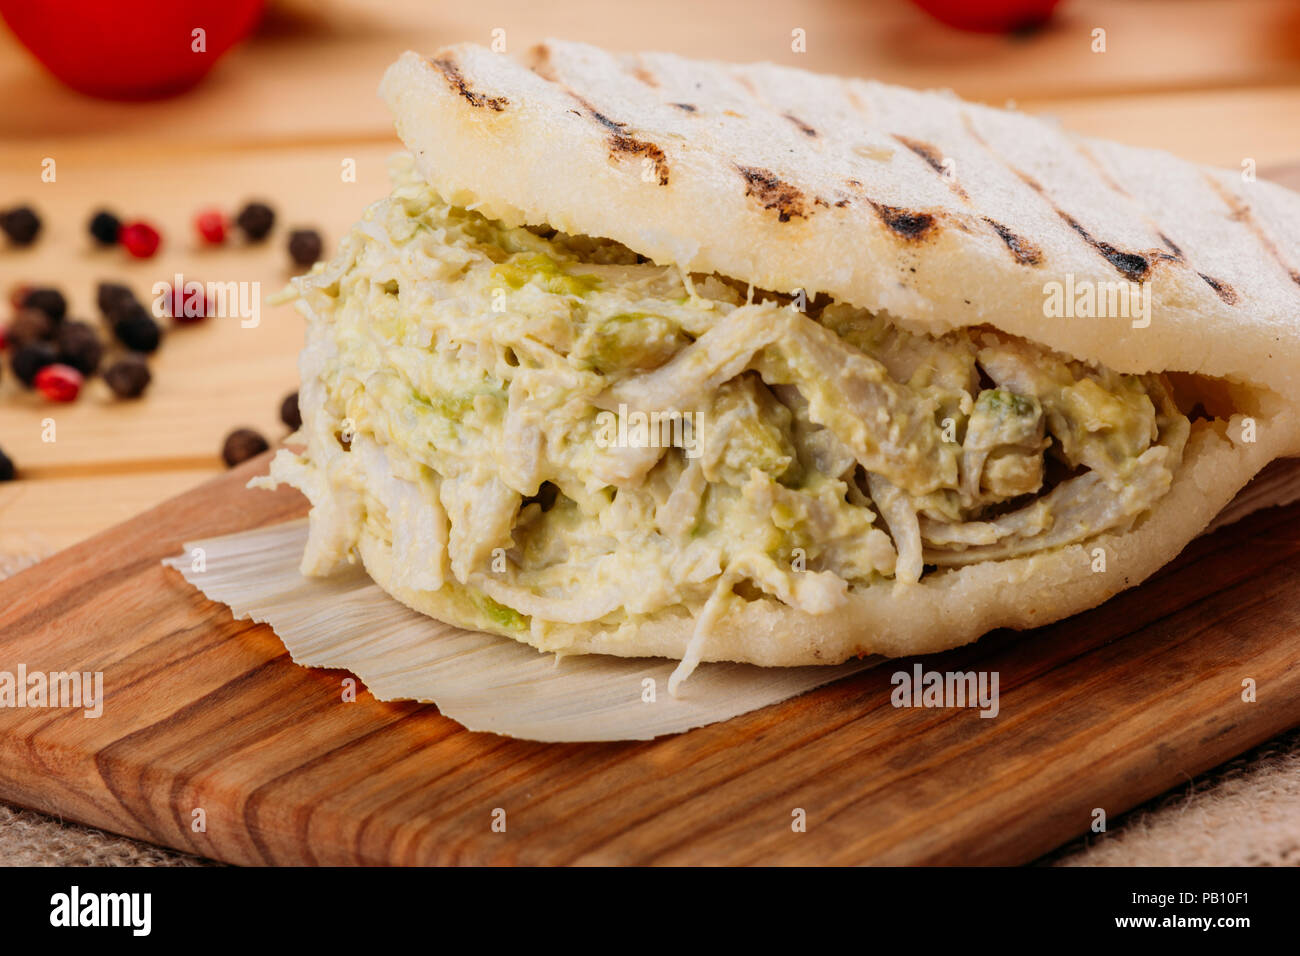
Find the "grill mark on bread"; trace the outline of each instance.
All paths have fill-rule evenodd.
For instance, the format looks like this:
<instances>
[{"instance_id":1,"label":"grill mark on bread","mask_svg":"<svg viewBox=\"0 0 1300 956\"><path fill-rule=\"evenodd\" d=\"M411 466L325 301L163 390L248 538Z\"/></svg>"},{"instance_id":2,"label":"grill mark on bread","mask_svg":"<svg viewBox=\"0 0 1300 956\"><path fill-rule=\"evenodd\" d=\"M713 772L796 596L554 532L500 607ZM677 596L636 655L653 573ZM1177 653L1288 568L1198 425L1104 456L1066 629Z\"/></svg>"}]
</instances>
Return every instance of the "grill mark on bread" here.
<instances>
[{"instance_id":1,"label":"grill mark on bread","mask_svg":"<svg viewBox=\"0 0 1300 956\"><path fill-rule=\"evenodd\" d=\"M996 155L987 141L975 125L968 112L960 110L959 114L964 128L974 141L986 150Z\"/></svg>"},{"instance_id":2,"label":"grill mark on bread","mask_svg":"<svg viewBox=\"0 0 1300 956\"><path fill-rule=\"evenodd\" d=\"M1149 277L1154 263L1160 261L1182 262L1181 254L1154 250L1142 253L1123 250L1106 241L1097 238L1073 216L1056 205L1043 193L1044 199L1048 201L1057 214L1075 233L1104 258L1123 276L1132 282L1142 282Z\"/></svg>"},{"instance_id":3,"label":"grill mark on bread","mask_svg":"<svg viewBox=\"0 0 1300 956\"><path fill-rule=\"evenodd\" d=\"M588 116L595 120L613 134L625 134L626 124L614 120L599 111L588 101L570 90L570 95L581 104Z\"/></svg>"},{"instance_id":4,"label":"grill mark on bread","mask_svg":"<svg viewBox=\"0 0 1300 956\"><path fill-rule=\"evenodd\" d=\"M1100 180L1112 191L1128 200L1133 200L1132 194L1115 179L1098 159L1094 153L1082 142L1076 140L1074 144L1078 153L1093 170Z\"/></svg>"},{"instance_id":5,"label":"grill mark on bread","mask_svg":"<svg viewBox=\"0 0 1300 956\"><path fill-rule=\"evenodd\" d=\"M741 88L760 110L779 117L792 125L805 136L811 139L818 139L820 135L818 130L792 112L776 106L765 97L751 78L741 71L730 70L725 73L727 78Z\"/></svg>"},{"instance_id":6,"label":"grill mark on bread","mask_svg":"<svg viewBox=\"0 0 1300 956\"><path fill-rule=\"evenodd\" d=\"M892 138L926 161L935 172L942 174L946 171L943 164L943 158L935 147L927 143L898 134L891 134Z\"/></svg>"},{"instance_id":7,"label":"grill mark on bread","mask_svg":"<svg viewBox=\"0 0 1300 956\"><path fill-rule=\"evenodd\" d=\"M1249 206L1210 175L1202 171L1202 177L1228 209L1233 219L1243 224L1276 263L1286 272L1293 283L1300 286L1300 271L1285 258L1276 242L1251 210Z\"/></svg>"},{"instance_id":8,"label":"grill mark on bread","mask_svg":"<svg viewBox=\"0 0 1300 956\"><path fill-rule=\"evenodd\" d=\"M655 171L658 185L665 186L669 183L668 167L665 153L660 147L650 142L637 139L627 135L611 136L610 145L612 154L625 153L634 156L639 156L650 161Z\"/></svg>"},{"instance_id":9,"label":"grill mark on bread","mask_svg":"<svg viewBox=\"0 0 1300 956\"><path fill-rule=\"evenodd\" d=\"M844 79L839 84L845 95L845 97L852 106L867 123L870 124L870 111L867 104L854 88L852 80Z\"/></svg>"},{"instance_id":10,"label":"grill mark on bread","mask_svg":"<svg viewBox=\"0 0 1300 956\"><path fill-rule=\"evenodd\" d=\"M1141 282L1149 277L1153 263L1159 261L1181 261L1181 254L1172 254L1157 250L1145 253L1126 251L1097 238L1074 217L1058 206L1048 195L1042 184L1029 174L1017 168L988 143L976 128L968 113L962 112L962 122L970 136L992 157L1010 171L1031 190L1039 195L1078 236L1104 258L1123 276L1133 282Z\"/></svg>"},{"instance_id":11,"label":"grill mark on bread","mask_svg":"<svg viewBox=\"0 0 1300 956\"><path fill-rule=\"evenodd\" d=\"M1135 206L1148 226L1158 237L1169 254L1158 252L1152 254L1154 258L1169 261L1174 261L1190 267L1183 249L1160 228L1158 222L1139 206L1137 199L1110 175L1108 171L1095 154L1084 143L1076 143L1080 153L1097 173L1100 179L1113 191L1127 200ZM1216 294L1225 304L1234 305L1239 301L1239 294L1229 283L1200 271L1192 269Z\"/></svg>"},{"instance_id":12,"label":"grill mark on bread","mask_svg":"<svg viewBox=\"0 0 1300 956\"><path fill-rule=\"evenodd\" d=\"M1300 286L1300 271L1291 266L1272 237L1244 203L1210 175L1202 172L1202 177L1230 211L1232 218L1242 223L1296 284ZM1113 179L1097 158L1083 143L1076 143L1077 149L1097 172L1100 178L1116 193L1131 200L1131 194ZM1186 263L1186 257L1181 247L1156 226L1156 222L1143 212L1143 217L1156 233L1170 254L1154 253L1153 258ZM1239 300L1239 295L1229 283L1197 270L1197 274L1226 304L1235 305Z\"/></svg>"},{"instance_id":13,"label":"grill mark on bread","mask_svg":"<svg viewBox=\"0 0 1300 956\"><path fill-rule=\"evenodd\" d=\"M948 169L945 165L945 158L936 147L928 143L898 134L891 134L891 137L924 161L937 173L948 187L964 201L969 201L969 196L964 187L948 174Z\"/></svg>"},{"instance_id":14,"label":"grill mark on bread","mask_svg":"<svg viewBox=\"0 0 1300 956\"><path fill-rule=\"evenodd\" d=\"M1001 223L985 215L982 220L990 226L1006 245L1017 261L1023 265L1038 266L1043 262L1043 254L1039 247L1025 238L1020 236Z\"/></svg>"},{"instance_id":15,"label":"grill mark on bread","mask_svg":"<svg viewBox=\"0 0 1300 956\"><path fill-rule=\"evenodd\" d=\"M611 158L617 160L639 157L652 163L657 183L665 187L669 181L669 168L666 155L662 148L652 142L638 138L629 132L627 124L613 119L596 108L592 103L560 81L557 71L551 59L551 52L547 44L538 44L529 52L529 68L541 78L559 87L571 98L580 105L586 116L594 120L609 133L607 141ZM657 80L642 66L629 66L625 65L626 70L646 85L658 86ZM569 111L581 116L577 111Z\"/></svg>"},{"instance_id":16,"label":"grill mark on bread","mask_svg":"<svg viewBox=\"0 0 1300 956\"><path fill-rule=\"evenodd\" d=\"M980 216L981 220L999 237L1019 264L1032 267L1041 265L1044 260L1041 248L1025 237L1018 234L1002 223L988 216ZM963 200L969 202L969 195L965 189L947 176L942 155L933 145L899 134L891 134L895 140L925 161L953 190ZM967 116L962 114L969 133L983 148L1000 161L1001 159L974 128ZM1041 194L1043 187L1030 177L1013 169L1016 174L1028 187ZM860 185L855 181L849 182Z\"/></svg>"},{"instance_id":17,"label":"grill mark on bread","mask_svg":"<svg viewBox=\"0 0 1300 956\"><path fill-rule=\"evenodd\" d=\"M881 219L895 234L908 241L921 241L932 235L938 228L938 220L934 214L908 210L900 207L887 205L868 200Z\"/></svg>"},{"instance_id":18,"label":"grill mark on bread","mask_svg":"<svg viewBox=\"0 0 1300 956\"><path fill-rule=\"evenodd\" d=\"M1226 304L1233 305L1239 300L1236 291L1227 283L1203 273L1197 272L1201 279L1205 281Z\"/></svg>"},{"instance_id":19,"label":"grill mark on bread","mask_svg":"<svg viewBox=\"0 0 1300 956\"><path fill-rule=\"evenodd\" d=\"M788 222L793 218L808 218L811 213L807 200L803 192L793 185L780 179L776 174L764 168L736 165L735 167L745 182L745 195L757 199L764 209L776 211L779 222Z\"/></svg>"},{"instance_id":20,"label":"grill mark on bread","mask_svg":"<svg viewBox=\"0 0 1300 956\"><path fill-rule=\"evenodd\" d=\"M791 113L782 113L783 118L784 118L793 124L805 135L811 138L815 138L819 135L816 129L806 123Z\"/></svg>"},{"instance_id":21,"label":"grill mark on bread","mask_svg":"<svg viewBox=\"0 0 1300 956\"><path fill-rule=\"evenodd\" d=\"M1032 190L1040 195L1045 195L1045 191L1042 185L1031 175L1013 167L1007 164L1021 181Z\"/></svg>"},{"instance_id":22,"label":"grill mark on bread","mask_svg":"<svg viewBox=\"0 0 1300 956\"><path fill-rule=\"evenodd\" d=\"M605 129L609 134L607 141L611 157L616 160L631 157L640 157L651 162L655 171L656 179L660 186L666 186L669 181L669 170L666 155L662 149L654 143L637 138L628 132L627 125L611 118L597 109L588 101L572 90L565 87L565 91L582 107L586 115Z\"/></svg>"},{"instance_id":23,"label":"grill mark on bread","mask_svg":"<svg viewBox=\"0 0 1300 956\"><path fill-rule=\"evenodd\" d=\"M635 63L628 63L624 65L627 73L645 85L654 89L658 89L661 85L657 77L646 67L642 61L638 58Z\"/></svg>"},{"instance_id":24,"label":"grill mark on bread","mask_svg":"<svg viewBox=\"0 0 1300 956\"><path fill-rule=\"evenodd\" d=\"M697 112L698 108L694 105L690 103L680 102L670 103L670 105L684 112L693 113Z\"/></svg>"},{"instance_id":25,"label":"grill mark on bread","mask_svg":"<svg viewBox=\"0 0 1300 956\"><path fill-rule=\"evenodd\" d=\"M545 79L553 82L555 78L554 66L551 60L552 52L546 43L538 43L528 50L522 60L530 70Z\"/></svg>"},{"instance_id":26,"label":"grill mark on bread","mask_svg":"<svg viewBox=\"0 0 1300 956\"><path fill-rule=\"evenodd\" d=\"M601 125L609 134L607 141L612 159L617 160L638 156L648 159L654 164L657 180L660 185L668 185L668 168L665 155L661 148L652 143L638 139L627 132L627 124L614 120L599 110L589 101L562 82L551 58L550 48L544 43L532 47L527 56L527 67L539 77L557 86L581 107L583 111L567 110L574 115L586 116Z\"/></svg>"},{"instance_id":27,"label":"grill mark on bread","mask_svg":"<svg viewBox=\"0 0 1300 956\"><path fill-rule=\"evenodd\" d=\"M1146 213L1132 193L1113 177L1109 171L1092 150L1083 141L1073 141L1076 150L1098 178L1107 188L1128 202L1171 254L1173 259L1182 262L1185 258L1182 249L1161 230L1159 223Z\"/></svg>"},{"instance_id":28,"label":"grill mark on bread","mask_svg":"<svg viewBox=\"0 0 1300 956\"><path fill-rule=\"evenodd\" d=\"M1057 207L1057 213L1080 237L1100 254L1122 275L1134 282L1143 281L1150 273L1151 263L1147 257L1141 254L1123 251L1106 242L1096 239L1086 228L1070 215Z\"/></svg>"},{"instance_id":29,"label":"grill mark on bread","mask_svg":"<svg viewBox=\"0 0 1300 956\"><path fill-rule=\"evenodd\" d=\"M449 56L429 59L428 62L441 72L451 88L461 96L474 108L486 108L496 112L502 112L509 104L509 99L504 96L490 96L470 88L458 64Z\"/></svg>"}]
</instances>

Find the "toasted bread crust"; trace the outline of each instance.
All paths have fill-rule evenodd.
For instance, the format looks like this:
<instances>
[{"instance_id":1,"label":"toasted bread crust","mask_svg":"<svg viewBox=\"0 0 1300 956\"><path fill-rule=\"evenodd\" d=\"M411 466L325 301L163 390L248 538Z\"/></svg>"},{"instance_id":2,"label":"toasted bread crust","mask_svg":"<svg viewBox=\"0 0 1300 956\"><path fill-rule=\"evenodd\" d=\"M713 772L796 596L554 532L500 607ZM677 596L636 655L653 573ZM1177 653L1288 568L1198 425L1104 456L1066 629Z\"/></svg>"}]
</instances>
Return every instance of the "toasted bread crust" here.
<instances>
[{"instance_id":1,"label":"toasted bread crust","mask_svg":"<svg viewBox=\"0 0 1300 956\"><path fill-rule=\"evenodd\" d=\"M657 54L618 56L579 44L549 42L520 60L469 44L441 50L430 59L407 52L386 74L381 89L423 174L444 196L510 222L546 223L567 232L614 238L656 261L726 275L775 291L819 291L932 332L986 323L1125 373L1177 370L1259 385L1290 395L1300 384L1300 196L1268 182L1244 182L1238 173L1200 167L1164 153L1076 137L1041 119L965 103L954 97L764 65L732 66ZM1144 282L1152 295L1150 326L1134 327L1133 318L1046 318L1044 284L1068 277L1076 284Z\"/></svg>"}]
</instances>

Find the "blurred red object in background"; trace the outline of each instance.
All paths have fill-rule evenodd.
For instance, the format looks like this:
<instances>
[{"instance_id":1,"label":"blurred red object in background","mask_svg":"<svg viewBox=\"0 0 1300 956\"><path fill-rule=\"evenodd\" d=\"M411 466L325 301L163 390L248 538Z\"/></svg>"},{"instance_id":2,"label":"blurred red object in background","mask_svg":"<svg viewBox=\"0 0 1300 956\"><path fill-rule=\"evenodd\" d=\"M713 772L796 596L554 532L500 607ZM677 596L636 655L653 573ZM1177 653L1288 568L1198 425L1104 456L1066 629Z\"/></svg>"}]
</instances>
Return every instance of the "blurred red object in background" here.
<instances>
[{"instance_id":1,"label":"blurred red object in background","mask_svg":"<svg viewBox=\"0 0 1300 956\"><path fill-rule=\"evenodd\" d=\"M176 94L196 84L225 52L255 28L266 0L39 0L0 0L0 13L21 42L61 81L80 92L103 98L126 100L152 99Z\"/></svg>"},{"instance_id":2,"label":"blurred red object in background","mask_svg":"<svg viewBox=\"0 0 1300 956\"><path fill-rule=\"evenodd\" d=\"M915 4L945 24L969 31L994 33L1011 32L1035 28L1047 22L1060 0L912 0Z\"/></svg>"}]
</instances>

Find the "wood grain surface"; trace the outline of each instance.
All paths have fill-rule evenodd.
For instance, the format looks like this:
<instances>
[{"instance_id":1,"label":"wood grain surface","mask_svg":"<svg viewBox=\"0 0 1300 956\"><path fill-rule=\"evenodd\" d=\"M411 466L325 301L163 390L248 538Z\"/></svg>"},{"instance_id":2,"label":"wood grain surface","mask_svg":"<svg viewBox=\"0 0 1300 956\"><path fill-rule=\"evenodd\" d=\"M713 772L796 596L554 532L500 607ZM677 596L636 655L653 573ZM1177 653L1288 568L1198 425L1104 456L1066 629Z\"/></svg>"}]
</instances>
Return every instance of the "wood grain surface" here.
<instances>
[{"instance_id":1,"label":"wood grain surface","mask_svg":"<svg viewBox=\"0 0 1300 956\"><path fill-rule=\"evenodd\" d=\"M1300 507L1263 512L1197 542L1158 577L1087 614L1028 633L996 632L970 647L924 659L928 671L985 670L1000 674L1000 713L993 720L963 709L904 709L892 707L890 674L912 666L906 659L731 721L645 744L545 745L467 732L429 706L342 700L342 674L294 666L270 629L234 620L158 563L189 539L287 520L306 508L298 493L243 490L259 459L0 583L0 660L7 669L103 671L106 704L97 720L72 709L0 709L0 799L202 855L244 864L627 863L779 863L982 864L1027 862L1090 828L1097 808L1110 817L1300 722L1300 672L1294 637L1300 627ZM791 830L797 809L806 812L807 832ZM205 811L206 832L192 830L195 809ZM1257 686L1257 702L1242 700L1247 678ZM491 829L497 810L505 810L506 832Z\"/></svg>"}]
</instances>

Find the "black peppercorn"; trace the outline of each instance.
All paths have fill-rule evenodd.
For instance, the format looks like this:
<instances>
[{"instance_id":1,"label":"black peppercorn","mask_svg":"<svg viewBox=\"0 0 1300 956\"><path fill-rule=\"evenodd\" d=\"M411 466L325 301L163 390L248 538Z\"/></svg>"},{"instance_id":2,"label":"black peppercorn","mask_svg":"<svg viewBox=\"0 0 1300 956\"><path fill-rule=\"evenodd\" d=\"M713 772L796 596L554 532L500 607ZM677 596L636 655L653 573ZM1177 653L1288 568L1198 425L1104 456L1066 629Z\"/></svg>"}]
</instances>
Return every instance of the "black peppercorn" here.
<instances>
[{"instance_id":1,"label":"black peppercorn","mask_svg":"<svg viewBox=\"0 0 1300 956\"><path fill-rule=\"evenodd\" d=\"M113 320L131 306L138 304L136 297L129 287L121 284L108 282L100 282L97 288L97 306L105 318Z\"/></svg>"},{"instance_id":2,"label":"black peppercorn","mask_svg":"<svg viewBox=\"0 0 1300 956\"><path fill-rule=\"evenodd\" d=\"M138 352L151 353L157 349L161 340L162 331L160 326L141 304L137 303L128 307L113 320L113 330L115 335L127 348Z\"/></svg>"},{"instance_id":3,"label":"black peppercorn","mask_svg":"<svg viewBox=\"0 0 1300 956\"><path fill-rule=\"evenodd\" d=\"M15 350L11 359L11 367L16 377L28 388L32 388L37 374L41 369L58 361L58 352L51 343L43 341L34 341L26 344Z\"/></svg>"},{"instance_id":4,"label":"black peppercorn","mask_svg":"<svg viewBox=\"0 0 1300 956\"><path fill-rule=\"evenodd\" d=\"M118 398L137 398L144 392L151 380L151 373L142 355L130 354L115 361L103 374L104 381Z\"/></svg>"},{"instance_id":5,"label":"black peppercorn","mask_svg":"<svg viewBox=\"0 0 1300 956\"><path fill-rule=\"evenodd\" d=\"M241 428L233 431L226 437L222 451L222 457L227 467L233 467L267 450L269 445L264 437L254 430L247 428Z\"/></svg>"},{"instance_id":6,"label":"black peppercorn","mask_svg":"<svg viewBox=\"0 0 1300 956\"><path fill-rule=\"evenodd\" d=\"M61 322L67 314L67 303L62 293L55 288L33 288L26 292L21 303L22 307L32 309L38 309L46 314L55 322Z\"/></svg>"},{"instance_id":7,"label":"black peppercorn","mask_svg":"<svg viewBox=\"0 0 1300 956\"><path fill-rule=\"evenodd\" d=\"M320 259L323 249L323 244L320 234L314 229L292 230L289 237L288 250L290 255L295 264L302 267L309 267Z\"/></svg>"},{"instance_id":8,"label":"black peppercorn","mask_svg":"<svg viewBox=\"0 0 1300 956\"><path fill-rule=\"evenodd\" d=\"M0 228L12 242L18 245L27 245L33 242L41 229L41 220L29 206L22 206L0 213Z\"/></svg>"},{"instance_id":9,"label":"black peppercorn","mask_svg":"<svg viewBox=\"0 0 1300 956\"><path fill-rule=\"evenodd\" d=\"M250 241L261 241L269 234L274 224L275 214L269 206L260 202L250 202L241 210L236 219L236 224Z\"/></svg>"},{"instance_id":10,"label":"black peppercorn","mask_svg":"<svg viewBox=\"0 0 1300 956\"><path fill-rule=\"evenodd\" d=\"M114 245L118 242L118 238L121 227L121 221L115 215L106 210L99 210L93 216L89 223L89 231L94 239L101 245L108 246Z\"/></svg>"},{"instance_id":11,"label":"black peppercorn","mask_svg":"<svg viewBox=\"0 0 1300 956\"><path fill-rule=\"evenodd\" d=\"M67 321L60 326L56 338L60 359L63 363L71 366L86 376L93 375L98 368L103 355L103 344L94 327L87 323L79 321Z\"/></svg>"},{"instance_id":12,"label":"black peppercorn","mask_svg":"<svg viewBox=\"0 0 1300 956\"><path fill-rule=\"evenodd\" d=\"M36 341L48 340L53 336L56 328L52 319L43 311L25 308L18 312L6 328L6 337L13 347L18 347Z\"/></svg>"},{"instance_id":13,"label":"black peppercorn","mask_svg":"<svg viewBox=\"0 0 1300 956\"><path fill-rule=\"evenodd\" d=\"M16 470L12 460L0 449L0 482L9 481L15 479Z\"/></svg>"},{"instance_id":14,"label":"black peppercorn","mask_svg":"<svg viewBox=\"0 0 1300 956\"><path fill-rule=\"evenodd\" d=\"M287 427L294 431L301 427L302 421L298 400L298 392L294 392L285 397L280 408L280 418Z\"/></svg>"}]
</instances>

